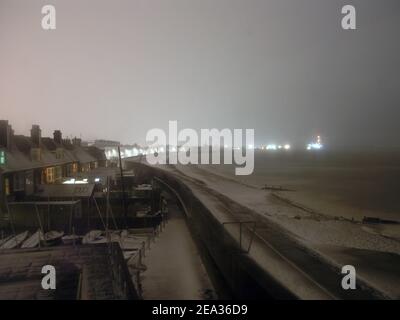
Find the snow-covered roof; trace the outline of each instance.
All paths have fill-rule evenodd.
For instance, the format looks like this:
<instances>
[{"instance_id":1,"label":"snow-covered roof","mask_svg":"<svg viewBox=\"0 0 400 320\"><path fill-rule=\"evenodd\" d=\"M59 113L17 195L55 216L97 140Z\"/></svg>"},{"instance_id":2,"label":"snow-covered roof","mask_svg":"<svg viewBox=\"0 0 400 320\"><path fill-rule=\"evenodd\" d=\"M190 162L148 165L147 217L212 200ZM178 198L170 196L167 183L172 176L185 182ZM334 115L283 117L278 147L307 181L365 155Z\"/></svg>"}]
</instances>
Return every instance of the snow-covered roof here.
<instances>
[{"instance_id":1,"label":"snow-covered roof","mask_svg":"<svg viewBox=\"0 0 400 320\"><path fill-rule=\"evenodd\" d=\"M84 147L70 144L68 145L55 143L53 139L45 137L41 139L40 150L41 155L40 160L32 159L31 154L32 148L36 148L29 137L18 135L14 135L10 149L8 148L0 147L0 151L4 151L6 160L0 167L3 172L12 172L21 171L45 167L61 165L75 162L86 163L93 162L104 159L99 153L91 152ZM56 153L61 151L61 157L60 153ZM97 158L96 155L100 155Z\"/></svg>"}]
</instances>

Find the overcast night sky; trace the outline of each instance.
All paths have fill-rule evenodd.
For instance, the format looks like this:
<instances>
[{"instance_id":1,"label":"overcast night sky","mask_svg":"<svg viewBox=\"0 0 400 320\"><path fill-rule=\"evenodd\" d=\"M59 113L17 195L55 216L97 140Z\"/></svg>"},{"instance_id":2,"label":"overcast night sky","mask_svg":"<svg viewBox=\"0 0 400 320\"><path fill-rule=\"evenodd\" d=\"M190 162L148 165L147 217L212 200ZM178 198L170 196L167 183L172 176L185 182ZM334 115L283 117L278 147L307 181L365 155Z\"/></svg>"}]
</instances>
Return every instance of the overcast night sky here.
<instances>
[{"instance_id":1,"label":"overcast night sky","mask_svg":"<svg viewBox=\"0 0 400 320\"><path fill-rule=\"evenodd\" d=\"M257 143L280 142L305 143L318 132L332 145L373 145L400 146L400 0L327 1L313 0L78 0L0 0L0 119L8 119L17 133L27 134L33 123L40 124L45 135L51 135L54 129L61 129L65 135L82 135L83 139L105 138L119 140L125 143L144 142L147 130L157 127L167 128L168 120L179 120L179 128L255 128ZM57 31L44 31L41 27L41 7L46 4L54 4L57 11ZM357 30L346 31L341 28L341 7L346 4L355 5L357 12Z\"/></svg>"}]
</instances>

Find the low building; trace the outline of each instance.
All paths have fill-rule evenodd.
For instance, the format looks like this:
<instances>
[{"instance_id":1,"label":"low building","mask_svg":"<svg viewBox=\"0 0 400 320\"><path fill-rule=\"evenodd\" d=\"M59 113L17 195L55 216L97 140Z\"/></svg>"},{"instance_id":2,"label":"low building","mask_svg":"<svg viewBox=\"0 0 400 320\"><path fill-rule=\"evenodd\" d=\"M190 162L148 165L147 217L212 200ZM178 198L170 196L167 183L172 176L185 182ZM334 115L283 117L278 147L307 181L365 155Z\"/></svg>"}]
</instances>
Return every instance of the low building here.
<instances>
[{"instance_id":1,"label":"low building","mask_svg":"<svg viewBox=\"0 0 400 320\"><path fill-rule=\"evenodd\" d=\"M74 176L79 173L89 172L94 169L100 166L107 166L107 161L105 161L105 153L95 147L88 148L81 146L81 140L77 138L72 140L66 139L62 139L62 133L58 129L54 133L53 138L41 137L41 128L37 125L32 126L30 137L19 135L15 135L10 124L5 120L0 120L0 185L1 203L4 203L5 199L14 201L24 197L34 195L37 191L38 186L45 184L62 183L66 178Z\"/></svg>"}]
</instances>

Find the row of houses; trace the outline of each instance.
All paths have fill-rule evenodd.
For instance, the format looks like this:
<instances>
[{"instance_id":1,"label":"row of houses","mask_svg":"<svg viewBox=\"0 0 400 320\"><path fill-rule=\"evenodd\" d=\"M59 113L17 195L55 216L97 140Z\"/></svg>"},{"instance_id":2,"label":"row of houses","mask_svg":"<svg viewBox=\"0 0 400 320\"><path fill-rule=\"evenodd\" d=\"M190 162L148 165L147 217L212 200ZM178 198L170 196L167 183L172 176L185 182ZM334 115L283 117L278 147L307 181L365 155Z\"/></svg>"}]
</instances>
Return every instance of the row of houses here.
<instances>
[{"instance_id":1,"label":"row of houses","mask_svg":"<svg viewBox=\"0 0 400 320\"><path fill-rule=\"evenodd\" d=\"M83 146L81 139L77 138L71 139L63 139L61 131L59 130L54 131L53 137L42 137L41 130L38 125L33 125L29 136L15 135L13 129L7 120L0 120L0 197L1 204L5 204L5 200L11 201L34 195L40 185L61 183L66 179L83 173L87 173L99 167L107 167L107 160L104 151L94 146Z\"/></svg>"}]
</instances>

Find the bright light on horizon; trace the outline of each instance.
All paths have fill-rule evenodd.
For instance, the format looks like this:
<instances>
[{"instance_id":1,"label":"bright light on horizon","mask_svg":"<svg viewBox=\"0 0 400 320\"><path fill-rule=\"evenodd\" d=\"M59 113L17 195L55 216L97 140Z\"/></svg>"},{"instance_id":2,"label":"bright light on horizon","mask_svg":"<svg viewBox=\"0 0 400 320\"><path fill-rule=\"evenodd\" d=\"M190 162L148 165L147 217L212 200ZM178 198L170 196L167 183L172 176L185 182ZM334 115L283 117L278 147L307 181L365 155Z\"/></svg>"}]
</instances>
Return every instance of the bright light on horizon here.
<instances>
[{"instance_id":1,"label":"bright light on horizon","mask_svg":"<svg viewBox=\"0 0 400 320\"><path fill-rule=\"evenodd\" d=\"M322 136L318 135L317 136L316 142L311 142L308 144L307 145L307 150L319 150L323 148L323 145L321 141L321 137Z\"/></svg>"}]
</instances>

